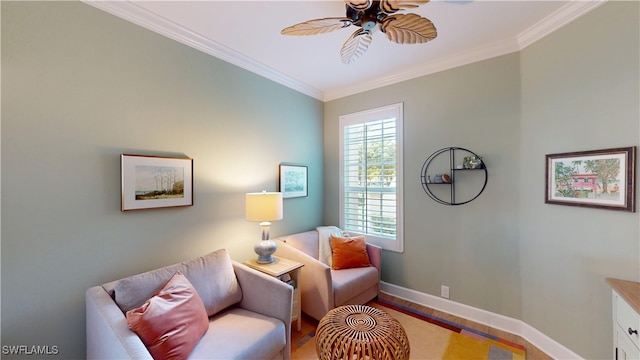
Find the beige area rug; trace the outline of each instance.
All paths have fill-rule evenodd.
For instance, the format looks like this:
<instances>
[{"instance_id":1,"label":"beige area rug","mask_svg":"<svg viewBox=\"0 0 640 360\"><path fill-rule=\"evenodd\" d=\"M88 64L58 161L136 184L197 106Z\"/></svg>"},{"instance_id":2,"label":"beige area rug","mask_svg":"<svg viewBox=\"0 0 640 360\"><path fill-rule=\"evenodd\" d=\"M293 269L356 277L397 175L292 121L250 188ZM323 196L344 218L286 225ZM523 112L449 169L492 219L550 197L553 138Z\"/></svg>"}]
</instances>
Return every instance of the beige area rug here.
<instances>
[{"instance_id":1,"label":"beige area rug","mask_svg":"<svg viewBox=\"0 0 640 360\"><path fill-rule=\"evenodd\" d=\"M521 360L525 359L524 350L502 342L498 339L488 339L473 333L453 331L447 328L427 321L400 308L394 309L387 304L372 302L368 305L386 312L400 322L405 330L410 344L410 358L416 360L438 359L457 360L487 360L502 359ZM315 328L306 329L307 335L298 338L292 347L292 360L313 360L318 359L316 354L314 334ZM306 332L303 327L302 332Z\"/></svg>"}]
</instances>

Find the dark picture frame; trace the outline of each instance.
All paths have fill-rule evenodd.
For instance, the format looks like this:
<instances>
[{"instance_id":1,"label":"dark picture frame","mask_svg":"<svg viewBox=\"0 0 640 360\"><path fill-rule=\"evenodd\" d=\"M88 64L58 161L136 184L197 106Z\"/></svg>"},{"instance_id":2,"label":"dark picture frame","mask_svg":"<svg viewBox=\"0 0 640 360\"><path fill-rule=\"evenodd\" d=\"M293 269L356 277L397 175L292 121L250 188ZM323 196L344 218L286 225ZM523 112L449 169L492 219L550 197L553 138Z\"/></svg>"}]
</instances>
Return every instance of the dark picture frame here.
<instances>
[{"instance_id":1,"label":"dark picture frame","mask_svg":"<svg viewBox=\"0 0 640 360\"><path fill-rule=\"evenodd\" d=\"M595 150L550 154L546 155L545 203L551 204L586 207L635 212L635 170L636 146Z\"/></svg>"},{"instance_id":2,"label":"dark picture frame","mask_svg":"<svg viewBox=\"0 0 640 360\"><path fill-rule=\"evenodd\" d=\"M304 197L308 196L308 167L301 165L279 164L279 190L282 194L284 198L289 198Z\"/></svg>"},{"instance_id":3,"label":"dark picture frame","mask_svg":"<svg viewBox=\"0 0 640 360\"><path fill-rule=\"evenodd\" d=\"M121 154L121 211L139 210L156 208L193 206L193 159L173 157Z\"/></svg>"}]
</instances>

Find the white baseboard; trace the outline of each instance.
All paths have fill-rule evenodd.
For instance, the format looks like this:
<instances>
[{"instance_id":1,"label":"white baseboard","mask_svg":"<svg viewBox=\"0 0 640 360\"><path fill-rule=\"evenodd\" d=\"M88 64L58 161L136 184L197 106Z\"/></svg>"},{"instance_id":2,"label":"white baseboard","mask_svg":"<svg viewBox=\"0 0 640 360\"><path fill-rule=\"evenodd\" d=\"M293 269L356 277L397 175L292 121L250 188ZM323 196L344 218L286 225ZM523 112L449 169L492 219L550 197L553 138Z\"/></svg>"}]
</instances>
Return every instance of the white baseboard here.
<instances>
[{"instance_id":1,"label":"white baseboard","mask_svg":"<svg viewBox=\"0 0 640 360\"><path fill-rule=\"evenodd\" d=\"M421 305L441 311L485 325L520 336L554 359L583 359L583 358L531 326L520 320L501 315L446 299L413 290L385 282L381 282L381 292Z\"/></svg>"}]
</instances>

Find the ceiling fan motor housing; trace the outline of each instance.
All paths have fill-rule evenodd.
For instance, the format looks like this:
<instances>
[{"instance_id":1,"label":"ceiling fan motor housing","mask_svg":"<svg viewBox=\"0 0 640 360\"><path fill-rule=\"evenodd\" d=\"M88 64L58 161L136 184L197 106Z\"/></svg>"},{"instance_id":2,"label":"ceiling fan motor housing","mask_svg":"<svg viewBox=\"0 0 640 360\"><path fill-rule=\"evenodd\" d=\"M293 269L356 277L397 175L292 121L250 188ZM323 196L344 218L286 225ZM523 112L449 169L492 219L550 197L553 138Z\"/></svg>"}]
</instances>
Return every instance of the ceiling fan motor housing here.
<instances>
[{"instance_id":1,"label":"ceiling fan motor housing","mask_svg":"<svg viewBox=\"0 0 640 360\"><path fill-rule=\"evenodd\" d=\"M414 13L404 14L396 14L397 11L409 8L413 8L430 1L428 0L345 0L346 17L331 17L306 21L283 29L281 33L285 35L312 35L324 33L348 27L352 25L359 27L345 42L340 51L342 62L346 64L352 63L364 53L373 39L373 35L378 24L382 33L386 34L388 40L400 44L411 44L422 43L432 40L437 37L437 30L430 20Z\"/></svg>"},{"instance_id":2,"label":"ceiling fan motor housing","mask_svg":"<svg viewBox=\"0 0 640 360\"><path fill-rule=\"evenodd\" d=\"M374 29L377 24L382 22L388 15L381 10L379 1L374 1L373 5L369 4L370 6L362 9L358 9L354 8L351 4L346 4L346 17L350 18L353 22L353 25L362 27L365 30L370 31Z\"/></svg>"}]
</instances>

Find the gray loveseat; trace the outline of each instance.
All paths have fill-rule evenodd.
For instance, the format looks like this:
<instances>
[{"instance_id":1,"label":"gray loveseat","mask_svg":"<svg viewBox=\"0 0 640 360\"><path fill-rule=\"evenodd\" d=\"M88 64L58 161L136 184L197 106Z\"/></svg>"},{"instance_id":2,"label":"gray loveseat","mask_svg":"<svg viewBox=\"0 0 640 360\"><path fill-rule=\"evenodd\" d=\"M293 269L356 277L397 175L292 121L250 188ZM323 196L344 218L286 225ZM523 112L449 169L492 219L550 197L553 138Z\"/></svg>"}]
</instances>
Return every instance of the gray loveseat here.
<instances>
[{"instance_id":1,"label":"gray loveseat","mask_svg":"<svg viewBox=\"0 0 640 360\"><path fill-rule=\"evenodd\" d=\"M193 260L173 265L90 288L86 292L86 330L88 359L152 359L151 355L139 337L129 329L125 315L126 311L140 306L152 296L178 271L184 274L202 299L209 316L209 328L191 353L191 359L290 359L290 342L293 290L290 286L274 278L231 260L227 252L223 249Z\"/></svg>"}]
</instances>

